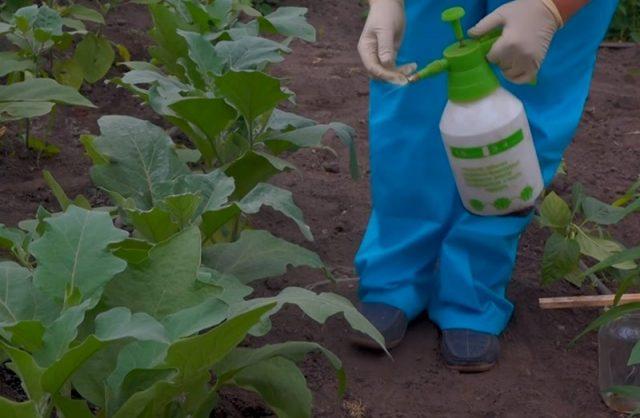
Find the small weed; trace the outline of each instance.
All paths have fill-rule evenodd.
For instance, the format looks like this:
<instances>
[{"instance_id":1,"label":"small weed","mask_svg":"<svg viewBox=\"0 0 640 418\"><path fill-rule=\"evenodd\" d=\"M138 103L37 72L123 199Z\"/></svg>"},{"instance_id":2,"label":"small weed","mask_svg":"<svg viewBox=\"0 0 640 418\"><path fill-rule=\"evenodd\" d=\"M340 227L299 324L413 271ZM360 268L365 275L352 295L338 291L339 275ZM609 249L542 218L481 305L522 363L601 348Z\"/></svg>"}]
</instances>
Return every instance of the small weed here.
<instances>
[{"instance_id":1,"label":"small weed","mask_svg":"<svg viewBox=\"0 0 640 418\"><path fill-rule=\"evenodd\" d=\"M357 399L351 400L348 399L343 401L343 408L347 414L348 417L353 418L365 418L366 408L364 404L361 400Z\"/></svg>"}]
</instances>

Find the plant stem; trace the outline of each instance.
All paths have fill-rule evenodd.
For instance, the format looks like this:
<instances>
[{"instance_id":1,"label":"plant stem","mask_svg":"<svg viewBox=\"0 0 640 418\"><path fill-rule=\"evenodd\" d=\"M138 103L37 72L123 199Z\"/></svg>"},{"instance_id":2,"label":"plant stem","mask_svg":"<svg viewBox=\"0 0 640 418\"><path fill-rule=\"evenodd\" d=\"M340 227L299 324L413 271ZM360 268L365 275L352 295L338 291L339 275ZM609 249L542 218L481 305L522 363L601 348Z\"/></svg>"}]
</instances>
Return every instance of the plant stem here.
<instances>
[{"instance_id":1,"label":"plant stem","mask_svg":"<svg viewBox=\"0 0 640 418\"><path fill-rule=\"evenodd\" d=\"M24 142L25 146L29 149L29 138L31 134L31 122L30 118L26 118L25 121L25 135Z\"/></svg>"},{"instance_id":2,"label":"plant stem","mask_svg":"<svg viewBox=\"0 0 640 418\"><path fill-rule=\"evenodd\" d=\"M602 294L608 295L609 294L613 294L613 292L594 274L590 274L587 276L591 279L592 283L596 288L599 293ZM580 262L579 260L579 268L583 271L584 271L588 270L588 266L581 260Z\"/></svg>"},{"instance_id":3,"label":"plant stem","mask_svg":"<svg viewBox=\"0 0 640 418\"><path fill-rule=\"evenodd\" d=\"M239 233L239 229L240 219L241 215L238 215L234 221L232 233L232 242L235 242L238 238Z\"/></svg>"}]
</instances>

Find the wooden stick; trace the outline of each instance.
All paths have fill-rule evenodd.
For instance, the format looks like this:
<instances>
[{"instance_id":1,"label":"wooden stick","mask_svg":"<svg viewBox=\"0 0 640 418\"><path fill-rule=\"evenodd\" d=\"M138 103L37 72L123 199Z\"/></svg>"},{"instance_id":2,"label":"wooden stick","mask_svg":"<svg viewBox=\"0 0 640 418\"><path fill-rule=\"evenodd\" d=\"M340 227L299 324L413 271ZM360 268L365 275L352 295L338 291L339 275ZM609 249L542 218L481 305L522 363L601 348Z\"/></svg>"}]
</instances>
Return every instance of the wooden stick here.
<instances>
[{"instance_id":1,"label":"wooden stick","mask_svg":"<svg viewBox=\"0 0 640 418\"><path fill-rule=\"evenodd\" d=\"M631 42L602 42L600 45L601 48L622 49L627 48L637 47L638 45L637 43Z\"/></svg>"},{"instance_id":2,"label":"wooden stick","mask_svg":"<svg viewBox=\"0 0 640 418\"><path fill-rule=\"evenodd\" d=\"M615 295L597 295L595 296L582 296L562 297L540 298L539 301L539 305L541 309L559 309L582 308L592 308L613 306ZM624 294L620 300L620 304L624 304L634 302L640 302L640 294Z\"/></svg>"}]
</instances>

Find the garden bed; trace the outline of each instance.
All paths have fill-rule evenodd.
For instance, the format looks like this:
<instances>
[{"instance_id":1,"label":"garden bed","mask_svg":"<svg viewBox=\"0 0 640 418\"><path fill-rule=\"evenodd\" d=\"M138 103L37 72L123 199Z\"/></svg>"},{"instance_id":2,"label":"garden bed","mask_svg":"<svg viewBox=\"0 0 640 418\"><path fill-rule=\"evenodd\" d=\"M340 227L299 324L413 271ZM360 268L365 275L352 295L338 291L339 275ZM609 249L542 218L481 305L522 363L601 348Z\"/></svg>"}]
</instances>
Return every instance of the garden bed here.
<instances>
[{"instance_id":1,"label":"garden bed","mask_svg":"<svg viewBox=\"0 0 640 418\"><path fill-rule=\"evenodd\" d=\"M320 328L301 316L295 308L285 309L274 322L274 329L265 340L275 342L290 339L317 341L335 352L344 361L349 381L346 398L337 400L334 373L321 358L310 357L303 367L314 395L314 416L323 417L522 416L613 416L599 399L597 384L597 345L592 335L571 349L566 344L597 315L595 311L542 312L537 306L538 297L576 292L567 283L539 289L539 268L545 234L533 225L522 240L517 267L509 293L516 306L514 318L503 338L503 356L497 369L483 375L462 375L444 368L438 354L438 330L424 317L411 326L405 343L393 352L394 360L372 353L360 351L348 344L349 327L335 318ZM567 175L558 177L553 188L564 196L575 181L583 182L590 194L607 201L624 192L640 172L640 77L630 70L640 65L640 47L602 50L589 100L577 138L566 156ZM340 120L359 130L358 152L364 173L367 173L367 79L355 51L363 10L357 2L296 0L294 5L310 7L309 18L319 32L317 44L299 44L285 65L276 69L276 75L292 79L291 88L297 92L298 112L321 122ZM81 192L94 200L102 198L86 176L90 162L77 138L83 132L97 133L96 119L104 113L137 116L161 125L161 120L127 92L110 85L97 84L85 92L99 109L62 108L50 141L61 147L61 153L50 159L37 159L18 150L11 158L3 153L0 164L0 223L11 225L33 214L41 202L55 209L55 202L41 176L41 169L49 169L72 197ZM279 176L275 182L291 189L317 239L309 245L339 277L353 277L351 262L366 224L369 210L368 175L356 183L349 178L347 150L340 150L338 159L326 151L302 151L291 158L301 171ZM134 59L146 57L146 30L151 23L143 7L128 5L115 11L106 34L129 48ZM264 416L270 414L255 398L234 391L226 394L217 412L220 416ZM325 279L320 272L300 268L279 279L271 279L257 292L269 295L287 285L305 286ZM260 216L258 222L280 236L302 244L297 227L272 212ZM640 226L633 218L618 226L616 237L623 242L637 242ZM0 392L7 397L19 397L15 380L5 373L0 374ZM355 283L345 282L329 289L355 299ZM3 152L10 152L10 144L3 143Z\"/></svg>"}]
</instances>

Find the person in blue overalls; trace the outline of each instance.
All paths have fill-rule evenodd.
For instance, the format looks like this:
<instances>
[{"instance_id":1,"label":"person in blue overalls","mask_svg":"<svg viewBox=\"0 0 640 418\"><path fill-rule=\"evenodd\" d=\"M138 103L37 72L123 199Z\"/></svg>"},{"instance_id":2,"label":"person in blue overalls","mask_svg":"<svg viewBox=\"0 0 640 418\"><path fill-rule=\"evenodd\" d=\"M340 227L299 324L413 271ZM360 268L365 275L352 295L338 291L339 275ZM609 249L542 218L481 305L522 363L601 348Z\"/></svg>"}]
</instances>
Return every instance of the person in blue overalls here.
<instances>
[{"instance_id":1,"label":"person in blue overalls","mask_svg":"<svg viewBox=\"0 0 640 418\"><path fill-rule=\"evenodd\" d=\"M484 371L492 367L499 358L499 336L509 322L513 309L505 294L514 265L520 235L531 220L532 214L486 217L472 215L462 206L437 125L447 100L445 75L398 90L396 84L405 84L416 67L440 56L442 50L454 41L450 28L440 21L441 11L452 6L463 6L467 12L463 23L471 36L480 36L498 27L504 30L486 58L499 68L502 85L524 102L546 186L550 183L579 123L588 92L599 46L617 6L617 0L557 0L370 0L370 11L358 47L363 63L372 77L370 100L370 153L373 208L365 235L355 261L360 280L360 310L383 335L389 349L402 341L408 322L426 310L430 318L442 331L442 354L447 366L463 371Z\"/></svg>"}]
</instances>

